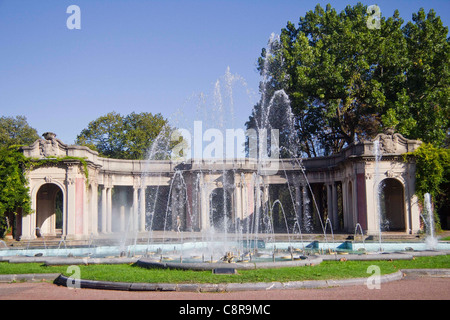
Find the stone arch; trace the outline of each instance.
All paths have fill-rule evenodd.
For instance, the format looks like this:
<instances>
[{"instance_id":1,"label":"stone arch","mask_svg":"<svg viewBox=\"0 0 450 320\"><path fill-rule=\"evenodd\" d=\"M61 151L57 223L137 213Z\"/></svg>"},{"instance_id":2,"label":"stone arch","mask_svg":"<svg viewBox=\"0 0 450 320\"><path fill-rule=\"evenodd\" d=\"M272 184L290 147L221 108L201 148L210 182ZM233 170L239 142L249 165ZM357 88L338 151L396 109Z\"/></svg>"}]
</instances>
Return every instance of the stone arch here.
<instances>
[{"instance_id":1,"label":"stone arch","mask_svg":"<svg viewBox=\"0 0 450 320\"><path fill-rule=\"evenodd\" d=\"M57 183L51 182L47 182L35 187L35 213L36 225L35 234L37 237L46 236L59 236L60 234L64 234L65 218L64 220L65 212L65 195L64 188Z\"/></svg>"},{"instance_id":2,"label":"stone arch","mask_svg":"<svg viewBox=\"0 0 450 320\"><path fill-rule=\"evenodd\" d=\"M387 178L381 181L378 189L380 194L379 197L382 220L382 231L406 231L405 198L405 189L403 183L399 180L395 178Z\"/></svg>"}]
</instances>

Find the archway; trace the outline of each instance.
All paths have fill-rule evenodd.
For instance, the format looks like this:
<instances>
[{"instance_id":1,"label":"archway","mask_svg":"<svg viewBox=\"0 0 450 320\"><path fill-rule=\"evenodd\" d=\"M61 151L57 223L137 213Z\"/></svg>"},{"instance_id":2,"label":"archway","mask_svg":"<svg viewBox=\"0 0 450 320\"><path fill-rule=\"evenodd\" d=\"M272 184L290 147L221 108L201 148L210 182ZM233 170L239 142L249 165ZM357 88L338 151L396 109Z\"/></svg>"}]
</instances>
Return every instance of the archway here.
<instances>
[{"instance_id":1,"label":"archway","mask_svg":"<svg viewBox=\"0 0 450 320\"><path fill-rule=\"evenodd\" d=\"M47 236L58 236L62 233L63 223L63 192L57 184L47 183L40 187L37 193L36 198L36 237Z\"/></svg>"},{"instance_id":2,"label":"archway","mask_svg":"<svg viewBox=\"0 0 450 320\"><path fill-rule=\"evenodd\" d=\"M405 216L404 193L404 188L401 182L396 179L392 178L387 178L381 182L380 187L380 207L382 215L382 230L387 231L405 231Z\"/></svg>"}]
</instances>

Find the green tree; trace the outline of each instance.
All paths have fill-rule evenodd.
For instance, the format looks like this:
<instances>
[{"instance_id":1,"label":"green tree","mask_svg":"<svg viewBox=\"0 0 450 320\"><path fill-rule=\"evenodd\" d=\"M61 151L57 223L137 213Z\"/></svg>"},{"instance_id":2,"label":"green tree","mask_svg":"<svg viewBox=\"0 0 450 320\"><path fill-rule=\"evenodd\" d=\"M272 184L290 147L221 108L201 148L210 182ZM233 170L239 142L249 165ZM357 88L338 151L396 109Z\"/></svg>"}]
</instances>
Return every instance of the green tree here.
<instances>
[{"instance_id":1,"label":"green tree","mask_svg":"<svg viewBox=\"0 0 450 320\"><path fill-rule=\"evenodd\" d=\"M27 160L17 148L18 145L29 145L39 138L36 129L32 128L27 122L26 117L23 116L9 117L4 116L0 118L0 238L4 236L5 231L13 227L15 217L19 211L24 215L31 212L31 201L27 184L27 180L24 174Z\"/></svg>"},{"instance_id":2,"label":"green tree","mask_svg":"<svg viewBox=\"0 0 450 320\"><path fill-rule=\"evenodd\" d=\"M14 217L18 213L20 208L23 215L27 214L31 212L31 200L29 194L28 182L24 174L24 170L26 165L27 160L20 151L19 151L14 147L5 148L3 146L0 150L0 237L2 237L7 228L12 226Z\"/></svg>"},{"instance_id":3,"label":"green tree","mask_svg":"<svg viewBox=\"0 0 450 320\"><path fill-rule=\"evenodd\" d=\"M438 217L438 212L444 219L448 213L448 207L449 201L448 197L450 192L450 150L446 148L440 148L428 143L423 143L416 151L406 154L405 158L412 155L416 163L416 173L415 177L416 181L416 194L423 206L424 203L424 197L425 193L430 193L434 205L434 212L436 217ZM439 219L435 219L437 229L440 229Z\"/></svg>"},{"instance_id":4,"label":"green tree","mask_svg":"<svg viewBox=\"0 0 450 320\"><path fill-rule=\"evenodd\" d=\"M295 117L301 149L308 156L325 155L338 152L344 147L356 141L373 137L381 131L393 128L408 137L442 145L449 127L449 45L447 37L448 30L432 10L427 16L422 9L413 16L413 21L404 25L397 9L390 18L380 17L380 29L368 28L367 22L373 12L367 11L368 7L359 3L354 6L347 6L340 14L328 4L324 10L320 5L299 19L298 28L290 21L281 33L278 48L273 56L267 56L264 49L259 62L260 72L269 72L269 84L272 91L283 89L289 96L293 113Z\"/></svg>"},{"instance_id":5,"label":"green tree","mask_svg":"<svg viewBox=\"0 0 450 320\"><path fill-rule=\"evenodd\" d=\"M0 146L7 147L14 145L29 145L36 141L39 137L37 130L33 128L28 124L25 116L7 117L4 116L0 118Z\"/></svg>"},{"instance_id":6,"label":"green tree","mask_svg":"<svg viewBox=\"0 0 450 320\"><path fill-rule=\"evenodd\" d=\"M441 20L432 9L427 15L422 8L417 14L413 14L412 22L408 22L403 30L407 45L408 60L405 70L406 77L396 103L393 108L398 119L398 131L408 136L441 146L443 145L449 128L450 114L449 102L450 98L450 50L448 34L448 27L444 27Z\"/></svg>"},{"instance_id":7,"label":"green tree","mask_svg":"<svg viewBox=\"0 0 450 320\"><path fill-rule=\"evenodd\" d=\"M153 115L150 113L132 113L126 116L123 116L115 112L111 112L89 123L88 127L81 132L77 137L76 144L87 146L94 150L97 150L101 156L120 159L144 159L150 146L152 145L163 131L169 134L170 130L168 125L168 121L160 114Z\"/></svg>"}]
</instances>

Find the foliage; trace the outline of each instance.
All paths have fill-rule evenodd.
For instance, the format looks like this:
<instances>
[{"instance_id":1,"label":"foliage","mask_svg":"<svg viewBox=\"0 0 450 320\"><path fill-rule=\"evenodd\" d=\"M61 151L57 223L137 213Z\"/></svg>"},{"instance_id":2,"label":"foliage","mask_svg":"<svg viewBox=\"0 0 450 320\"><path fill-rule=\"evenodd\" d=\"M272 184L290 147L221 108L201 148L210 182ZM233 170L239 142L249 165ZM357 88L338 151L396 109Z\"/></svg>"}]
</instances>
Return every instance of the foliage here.
<instances>
[{"instance_id":1,"label":"foliage","mask_svg":"<svg viewBox=\"0 0 450 320\"><path fill-rule=\"evenodd\" d=\"M423 195L429 192L433 199L443 192L441 188L443 183L449 180L450 176L450 149L440 148L428 143L424 143L414 152L406 154L406 156L410 155L414 156L416 163L416 194L423 203Z\"/></svg>"},{"instance_id":2,"label":"foliage","mask_svg":"<svg viewBox=\"0 0 450 320\"><path fill-rule=\"evenodd\" d=\"M144 159L147 151L152 144L157 138L161 131L168 127L168 121L160 114L153 115L150 113L132 113L126 116L122 116L114 111L104 115L89 123L88 127L81 132L76 141L77 144L86 146L99 152L101 156L119 159Z\"/></svg>"},{"instance_id":3,"label":"foliage","mask_svg":"<svg viewBox=\"0 0 450 320\"><path fill-rule=\"evenodd\" d=\"M8 147L14 145L30 145L39 138L37 131L33 128L29 126L24 116L8 117L0 117L0 146L4 147Z\"/></svg>"},{"instance_id":4,"label":"foliage","mask_svg":"<svg viewBox=\"0 0 450 320\"><path fill-rule=\"evenodd\" d=\"M38 168L47 165L53 164L57 164L61 162L66 161L74 160L80 162L82 167L81 168L82 172L85 176L86 180L86 185L90 184L89 183L89 177L88 166L86 158L72 156L56 157L53 156L48 158L25 158L25 161L23 163L25 169L30 170Z\"/></svg>"},{"instance_id":5,"label":"foliage","mask_svg":"<svg viewBox=\"0 0 450 320\"><path fill-rule=\"evenodd\" d=\"M18 149L18 145L28 145L39 139L37 131L28 124L25 116L7 117L4 116L0 118L0 237L2 237L6 229L10 229L13 222L12 220L20 208L24 215L31 212L31 200L29 196L29 190L27 186L27 180L23 173L28 161Z\"/></svg>"},{"instance_id":6,"label":"foliage","mask_svg":"<svg viewBox=\"0 0 450 320\"><path fill-rule=\"evenodd\" d=\"M0 236L2 236L7 227L6 216L11 214L16 215L19 208L21 208L23 216L31 212L31 202L27 180L23 173L27 160L21 152L18 152L17 147L12 146L8 148L0 148Z\"/></svg>"},{"instance_id":7,"label":"foliage","mask_svg":"<svg viewBox=\"0 0 450 320\"><path fill-rule=\"evenodd\" d=\"M271 91L283 89L289 96L298 131L302 152L309 156L325 155L338 152L352 142L373 137L381 131L394 128L407 137L441 145L444 141L449 127L449 70L450 54L447 36L448 30L432 9L426 16L423 9L413 16L411 21L404 25L397 9L390 18L380 16L380 29L367 28L367 21L372 12L367 12L367 7L359 3L353 7L348 6L340 14L328 4L325 10L319 5L299 20L298 28L290 21L281 33L279 43L273 46L277 49L274 56L267 56L264 49L259 60L259 71L268 72Z\"/></svg>"},{"instance_id":8,"label":"foliage","mask_svg":"<svg viewBox=\"0 0 450 320\"><path fill-rule=\"evenodd\" d=\"M412 156L415 158L416 164L416 182L415 186L416 190L416 194L423 205L424 201L424 197L425 193L429 193L434 203L435 209L434 211L437 216L438 211L448 205L448 195L450 192L449 186L450 180L450 149L437 147L432 144L427 143L423 143L415 152L405 154L405 157ZM439 219L434 219L438 228L439 228Z\"/></svg>"}]
</instances>

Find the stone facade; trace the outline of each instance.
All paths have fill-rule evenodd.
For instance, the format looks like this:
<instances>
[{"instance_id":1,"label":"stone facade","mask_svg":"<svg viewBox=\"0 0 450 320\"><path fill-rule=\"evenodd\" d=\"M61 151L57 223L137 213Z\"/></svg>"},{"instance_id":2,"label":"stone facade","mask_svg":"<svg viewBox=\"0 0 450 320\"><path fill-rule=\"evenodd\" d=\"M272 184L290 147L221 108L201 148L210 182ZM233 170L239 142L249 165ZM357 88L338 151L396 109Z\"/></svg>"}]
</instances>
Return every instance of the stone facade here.
<instances>
[{"instance_id":1,"label":"stone facade","mask_svg":"<svg viewBox=\"0 0 450 320\"><path fill-rule=\"evenodd\" d=\"M417 149L421 142L407 139L398 134L389 135L381 134L374 139L380 142L381 160L376 162L373 141L367 141L353 144L334 156L305 159L301 162L293 159L272 160L268 165L279 169L275 174L257 175L259 163L252 159L237 159L224 163L193 159L189 164L164 161L125 160L102 158L96 152L86 147L63 144L53 133L45 133L44 138L22 149L25 156L38 159L57 158L58 162L38 167L27 173L34 212L22 218L21 239L32 239L40 235L49 236L56 235L58 230L68 239L84 239L101 234L112 234L130 230L145 232L149 227L149 188L170 187L171 203L183 203L172 208L170 219L173 226L177 216L182 218L182 229L199 231L210 229L212 218L211 197L217 194L226 194L231 221L244 221L258 211L268 207L270 190L274 186L289 186L292 194L296 215L300 221L307 212L306 200L315 194L320 201L321 224L330 223L333 229L353 234L358 223L367 234L377 234L379 229L377 191L380 184L384 187L383 208L388 212L392 229L406 233L417 233L420 228L420 214L415 191L415 164L413 160L404 161L403 154ZM62 194L60 225L56 223L54 204L58 191ZM175 179L181 179L177 189L173 183ZM82 162L87 164L86 170Z\"/></svg>"}]
</instances>

